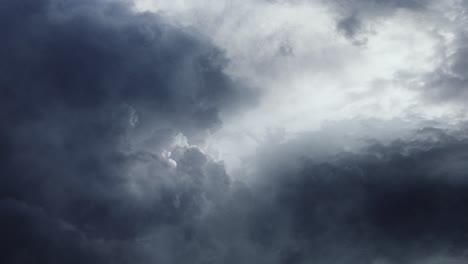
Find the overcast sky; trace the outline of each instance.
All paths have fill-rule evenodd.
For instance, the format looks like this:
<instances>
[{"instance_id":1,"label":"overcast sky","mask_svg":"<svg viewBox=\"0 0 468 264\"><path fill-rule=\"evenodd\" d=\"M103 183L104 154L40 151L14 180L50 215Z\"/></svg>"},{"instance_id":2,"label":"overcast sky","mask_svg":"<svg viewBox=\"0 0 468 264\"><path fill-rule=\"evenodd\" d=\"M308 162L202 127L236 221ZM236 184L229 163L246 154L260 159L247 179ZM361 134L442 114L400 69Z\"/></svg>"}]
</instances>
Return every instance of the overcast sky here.
<instances>
[{"instance_id":1,"label":"overcast sky","mask_svg":"<svg viewBox=\"0 0 468 264\"><path fill-rule=\"evenodd\" d=\"M459 0L20 0L2 0L0 12L0 146L0 263L10 264L157 264L212 264L223 263L272 264L460 264L468 262L468 14L468 2Z\"/></svg>"}]
</instances>

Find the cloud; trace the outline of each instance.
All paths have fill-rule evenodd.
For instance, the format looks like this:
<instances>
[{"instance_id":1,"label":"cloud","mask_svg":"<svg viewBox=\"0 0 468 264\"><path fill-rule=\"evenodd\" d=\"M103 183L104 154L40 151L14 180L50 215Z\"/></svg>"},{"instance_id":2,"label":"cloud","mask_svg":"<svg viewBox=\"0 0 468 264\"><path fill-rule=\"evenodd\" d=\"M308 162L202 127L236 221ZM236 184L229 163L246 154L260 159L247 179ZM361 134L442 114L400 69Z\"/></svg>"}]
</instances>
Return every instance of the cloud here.
<instances>
[{"instance_id":1,"label":"cloud","mask_svg":"<svg viewBox=\"0 0 468 264\"><path fill-rule=\"evenodd\" d=\"M282 155L285 145L275 149L281 159L274 162L278 167L261 169L255 173L265 177L259 182L260 189L255 191L266 195L269 202L267 211L257 210L259 214L255 219L263 219L257 227L254 240L268 248L285 241L284 232L292 243L297 261L292 263L307 263L313 260L323 263L376 263L380 259L386 263L430 263L430 258L436 258L438 254L463 259L467 244L466 235L468 231L465 224L468 219L465 206L467 197L466 166L463 161L468 154L468 150L466 138L459 138L438 129L426 128L416 133L413 139L392 141L386 144L378 143L367 144L365 150L357 152L337 152L324 159L302 156ZM321 141L327 140L325 136L320 136ZM308 137L309 143L315 139Z\"/></svg>"},{"instance_id":2,"label":"cloud","mask_svg":"<svg viewBox=\"0 0 468 264\"><path fill-rule=\"evenodd\" d=\"M467 79L466 72L467 66L465 61L468 51L464 44L467 34L461 29L455 28L456 33L452 39L448 36L439 33L443 47L440 52L440 62L437 68L425 75L421 76L419 80L421 84L418 86L430 102L442 104L451 103L457 104L463 106L467 95Z\"/></svg>"},{"instance_id":3,"label":"cloud","mask_svg":"<svg viewBox=\"0 0 468 264\"><path fill-rule=\"evenodd\" d=\"M124 257L133 254L136 238L159 227L189 222L203 213L231 183L222 165L198 149L188 145L203 140L200 136L221 127L220 113L230 113L255 101L255 96L248 87L223 73L226 62L221 51L194 32L170 26L155 14L136 14L126 1L5 1L0 9L1 22L0 33L5 41L1 43L0 82L1 89L0 110L3 124L0 130L1 181L0 196L3 218L2 230L9 230L7 235L2 237L2 246L11 245L8 253L0 256L2 263L138 263L138 257ZM184 138L186 143L177 143L178 138Z\"/></svg>"},{"instance_id":4,"label":"cloud","mask_svg":"<svg viewBox=\"0 0 468 264\"><path fill-rule=\"evenodd\" d=\"M463 108L466 97L466 65L465 60L467 52L465 45L467 34L465 29L467 23L464 14L467 7L463 1L449 1L441 3L430 1L332 1L331 5L339 15L336 29L357 44L366 44L368 40L379 34L378 24L386 23L394 17L403 14L403 16L417 18L417 23L421 31L425 31L431 35L431 41L435 41L433 56L429 57L431 66L424 71L416 73L404 69L402 73L410 78L411 82L405 85L411 90L419 91L420 100L425 100L426 106L431 104L440 105L450 105ZM398 76L394 76L393 80L399 81Z\"/></svg>"},{"instance_id":5,"label":"cloud","mask_svg":"<svg viewBox=\"0 0 468 264\"><path fill-rule=\"evenodd\" d=\"M165 2L157 13L136 11L131 2L116 0L81 1L61 0L7 0L0 6L0 93L0 176L0 245L5 249L0 255L0 263L289 263L466 263L468 186L466 179L468 148L465 124L454 120L454 126L441 119L408 116L405 111L414 106L414 101L397 101L407 93L392 97L390 92L407 87L393 87L398 74L406 71L426 79L427 89L441 89L440 101L463 98L463 33L457 25L443 24L458 33L452 52L440 55L441 62L432 68L422 63L431 58L433 42L426 31L417 32L418 23L399 25L410 14L429 13L429 1L337 1L327 4L305 1L250 1L240 4L213 3L213 8L200 9L200 2ZM228 171L224 162L211 154L224 150L217 137L228 139L227 146L234 146L242 163L236 170ZM385 21L376 35L365 39L369 22ZM386 82L385 91L376 93L359 87ZM354 114L364 109L370 118L355 118ZM392 112L375 110L381 102ZM411 97L426 110L426 101ZM461 79L462 84L454 86L450 78ZM314 23L309 23L310 14L318 14ZM357 91L354 98L345 96L348 91ZM430 40L428 46L412 46ZM255 85L261 86L260 91L251 89Z\"/></svg>"},{"instance_id":6,"label":"cloud","mask_svg":"<svg viewBox=\"0 0 468 264\"><path fill-rule=\"evenodd\" d=\"M397 12L403 10L413 12L425 12L431 4L433 0L420 0L408 1L392 0L388 1L380 0L359 0L347 1L337 0L326 2L331 6L343 17L338 21L337 28L341 30L345 30L345 34L354 33L349 36L356 34L359 29L358 27L359 23L375 23L378 21L393 15Z\"/></svg>"},{"instance_id":7,"label":"cloud","mask_svg":"<svg viewBox=\"0 0 468 264\"><path fill-rule=\"evenodd\" d=\"M2 231L3 236L1 244L4 249L1 258L4 263L59 263L65 261L69 263L99 263L104 254L99 251L97 247L78 231L58 220L47 216L44 211L39 208L35 208L14 200L6 199L2 199L0 203L0 213L2 220L0 228Z\"/></svg>"},{"instance_id":8,"label":"cloud","mask_svg":"<svg viewBox=\"0 0 468 264\"><path fill-rule=\"evenodd\" d=\"M231 157L242 156L246 149L252 149L252 137L263 139L270 129L283 129L289 138L296 134L319 129L322 122L360 117L390 120L394 118L412 118L417 115L432 118L446 115L453 119L452 106L442 109L422 101L425 93L415 88L415 77L429 73L436 67L439 49L439 42L431 28L445 23L441 17L449 14L444 3L439 5L431 1L247 1L236 3L229 1L136 1L139 10L149 10L162 16L175 25L183 25L195 28L207 36L224 51L230 62L226 72L233 76L238 76L259 89L259 103L249 111L241 111L239 115L223 117L225 124L215 140L229 168L240 162ZM237 138L234 144L230 137Z\"/></svg>"}]
</instances>

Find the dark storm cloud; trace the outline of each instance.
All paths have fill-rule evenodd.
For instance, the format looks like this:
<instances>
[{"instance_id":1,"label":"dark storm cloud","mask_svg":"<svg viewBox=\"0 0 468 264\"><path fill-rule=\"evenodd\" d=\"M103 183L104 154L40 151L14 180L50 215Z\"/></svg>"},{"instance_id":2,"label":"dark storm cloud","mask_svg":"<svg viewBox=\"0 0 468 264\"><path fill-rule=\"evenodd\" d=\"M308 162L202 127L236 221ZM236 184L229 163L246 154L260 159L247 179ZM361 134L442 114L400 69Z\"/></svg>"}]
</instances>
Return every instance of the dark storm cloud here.
<instances>
[{"instance_id":1,"label":"dark storm cloud","mask_svg":"<svg viewBox=\"0 0 468 264\"><path fill-rule=\"evenodd\" d=\"M57 263L63 261L69 263L99 263L100 255L84 236L72 228L67 226L58 220L50 218L39 208L34 208L18 201L6 199L0 200L0 229L2 233L2 253L1 255L2 263Z\"/></svg>"},{"instance_id":2,"label":"dark storm cloud","mask_svg":"<svg viewBox=\"0 0 468 264\"><path fill-rule=\"evenodd\" d=\"M232 111L254 98L248 89L222 73L226 62L221 52L194 33L171 27L154 14L134 14L124 1L52 1L40 0L14 1L6 0L0 6L0 33L2 40L0 47L0 115L2 123L0 131L0 194L2 221L2 248L1 263L140 263L137 257L130 258L135 239L141 234L162 226L189 222L202 213L205 205L216 200L230 182L223 165L212 160L196 148L182 147L175 149L170 160L159 153L181 132L190 140L200 133L220 126L219 113ZM142 147L149 142L153 145L153 149ZM144 143L132 141L134 136Z\"/></svg>"},{"instance_id":3,"label":"dark storm cloud","mask_svg":"<svg viewBox=\"0 0 468 264\"><path fill-rule=\"evenodd\" d=\"M235 83L222 73L223 61L220 52L200 38L192 34L171 28L153 14L133 15L125 4L116 1L108 3L89 1L39 1L16 3L8 3L2 4L2 31L5 41L2 45L2 93L10 104L4 107L18 115L10 118L31 117L34 109L37 116L51 108L59 110L63 107L78 109L100 108L122 102L142 108L146 111L138 111L142 118L150 118L145 116L148 108L162 113L184 132L190 132L192 126L208 128L218 121L217 112L227 105L234 104L240 95ZM20 108L17 103L19 100L28 107Z\"/></svg>"},{"instance_id":4,"label":"dark storm cloud","mask_svg":"<svg viewBox=\"0 0 468 264\"><path fill-rule=\"evenodd\" d=\"M214 203L206 217L185 222L179 231L166 233L161 236L177 249L167 246L157 246L158 237L148 238L154 249L161 249L181 262L189 258L192 263L334 263L466 263L466 255L468 227L467 222L468 187L467 174L468 143L465 129L450 133L442 129L429 127L419 130L410 137L385 143L378 141L367 141L363 150L355 152L345 152L333 147L328 153L323 152L327 145L343 145L331 136L334 131L305 135L301 142L311 142L310 149L293 151L287 148L300 148L304 145L288 142L270 146L263 152L257 153L259 167L255 171L255 182L248 187L240 182L221 183L222 191L216 195L218 203ZM202 156L195 155L189 159L203 159ZM195 171L185 169L191 175L198 175ZM178 232L183 239L177 238ZM184 254L176 255L180 250ZM263 161L260 156L266 156Z\"/></svg>"},{"instance_id":5,"label":"dark storm cloud","mask_svg":"<svg viewBox=\"0 0 468 264\"><path fill-rule=\"evenodd\" d=\"M194 263L293 263L409 263L466 263L466 255L468 227L468 187L467 174L468 142L466 137L459 137L437 128L427 128L419 130L414 137L383 144L377 141L368 145L364 150L352 153L339 151L320 158L308 157L291 154L282 155L289 142L267 149L271 154L268 166L256 170L256 182L249 187L234 181L225 192L223 201L214 206L215 210L201 221L192 221L184 230L185 242L170 240L181 248L187 258ZM319 143L327 144L327 137L321 137Z\"/></svg>"},{"instance_id":6,"label":"dark storm cloud","mask_svg":"<svg viewBox=\"0 0 468 264\"><path fill-rule=\"evenodd\" d=\"M468 156L468 141L451 136L439 129L428 128L420 131L417 139L409 141L399 140L387 145L377 143L369 145L364 152L354 153L339 152L322 162L313 158L288 157L297 159L296 166L288 166L286 170L281 170L281 160L276 170L267 170L268 178L276 180L264 183L258 192L269 195L274 202L269 204L268 210L257 210L260 215L255 219L263 219L256 229L253 241L269 247L285 240L283 232L287 228L293 250L296 260L282 263L372 263L380 259L384 263L430 263L432 256L443 255L460 258L465 256L468 243L468 215L467 211L468 197L467 165L465 161ZM292 250L287 246L281 246L284 251Z\"/></svg>"},{"instance_id":7,"label":"dark storm cloud","mask_svg":"<svg viewBox=\"0 0 468 264\"><path fill-rule=\"evenodd\" d=\"M343 151L348 139L340 140L342 130L350 131L348 123L339 131L329 131L276 145L269 139L266 150L257 152L254 184L250 186L230 178L223 165L196 147L170 145L183 133L191 142L207 130L213 130L221 125L218 114L242 108L256 98L247 89L221 72L226 63L221 53L205 40L186 30L173 28L153 14L133 14L126 3L118 1L84 1L5 0L0 6L0 93L0 231L0 263L142 263L374 263L463 263L468 233L468 186L467 175L468 141L463 137L467 130L460 130L457 136L436 128L422 129L413 140L398 140L388 143L381 140L369 141L370 135L360 132L369 147L352 153ZM377 1L378 5L414 9L408 1ZM354 25L347 30L358 30L360 21L356 20Z\"/></svg>"}]
</instances>

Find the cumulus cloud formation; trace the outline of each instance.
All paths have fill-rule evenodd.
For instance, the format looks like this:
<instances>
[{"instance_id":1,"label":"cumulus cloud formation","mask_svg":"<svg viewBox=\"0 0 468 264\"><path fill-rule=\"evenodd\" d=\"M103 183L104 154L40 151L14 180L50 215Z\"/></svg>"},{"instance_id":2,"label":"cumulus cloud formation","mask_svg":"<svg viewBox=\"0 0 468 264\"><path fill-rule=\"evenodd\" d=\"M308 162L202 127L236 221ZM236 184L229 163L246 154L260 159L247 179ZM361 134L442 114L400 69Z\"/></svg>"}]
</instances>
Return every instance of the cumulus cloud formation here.
<instances>
[{"instance_id":1,"label":"cumulus cloud formation","mask_svg":"<svg viewBox=\"0 0 468 264\"><path fill-rule=\"evenodd\" d=\"M9 234L3 237L2 246L13 245L9 253L2 256L2 263L61 263L70 261L85 263L88 257L97 263L115 261L107 258L119 251L108 247L107 241L133 241L140 235L160 225L188 221L202 212L202 205L216 199L229 180L222 166L196 148L190 147L188 142L199 142L201 135L220 126L219 112L232 110L253 100L250 91L223 73L223 53L199 36L172 27L153 14L135 14L124 1L6 1L1 8L3 22L1 31L5 41L2 45L1 111L4 122L1 131L2 180L1 187L3 230ZM116 243L120 247L128 247L120 242ZM94 255L105 258L95 260Z\"/></svg>"},{"instance_id":2,"label":"cumulus cloud formation","mask_svg":"<svg viewBox=\"0 0 468 264\"><path fill-rule=\"evenodd\" d=\"M249 1L83 0L5 0L0 6L0 111L3 122L0 131L0 262L8 264L99 263L145 264L152 263L271 263L286 264L315 263L424 264L468 262L468 147L465 81L466 4L462 1L388 1L366 0L344 1Z\"/></svg>"}]
</instances>

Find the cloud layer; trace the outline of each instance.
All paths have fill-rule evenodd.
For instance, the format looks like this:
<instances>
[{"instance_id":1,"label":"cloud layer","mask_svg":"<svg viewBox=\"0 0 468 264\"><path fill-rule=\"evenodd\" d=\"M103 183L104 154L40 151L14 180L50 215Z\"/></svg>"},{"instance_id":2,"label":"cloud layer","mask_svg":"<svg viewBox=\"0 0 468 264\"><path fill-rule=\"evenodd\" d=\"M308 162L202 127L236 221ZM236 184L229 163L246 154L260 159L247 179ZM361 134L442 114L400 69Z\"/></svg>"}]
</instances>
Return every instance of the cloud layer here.
<instances>
[{"instance_id":1,"label":"cloud layer","mask_svg":"<svg viewBox=\"0 0 468 264\"><path fill-rule=\"evenodd\" d=\"M456 0L440 4L433 1L247 1L238 4L221 1L202 6L200 1L46 0L5 1L0 6L0 111L3 122L0 131L0 262L9 264L58 263L275 263L288 264L311 263L427 264L466 263L468 242L468 141L465 115L465 18L466 4Z\"/></svg>"}]
</instances>

